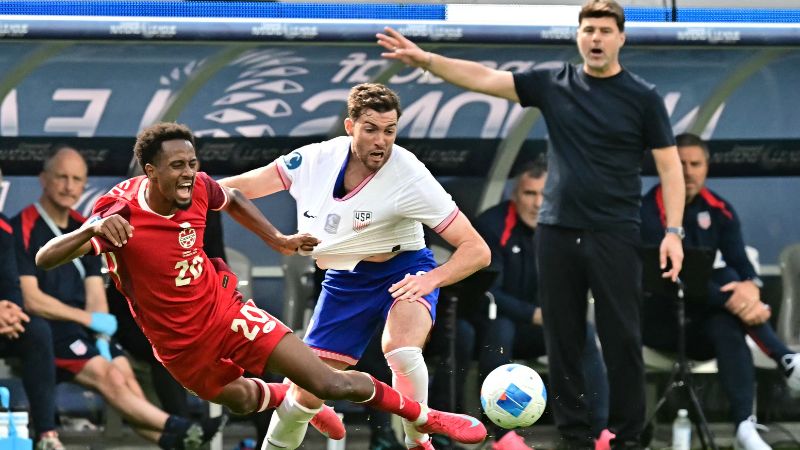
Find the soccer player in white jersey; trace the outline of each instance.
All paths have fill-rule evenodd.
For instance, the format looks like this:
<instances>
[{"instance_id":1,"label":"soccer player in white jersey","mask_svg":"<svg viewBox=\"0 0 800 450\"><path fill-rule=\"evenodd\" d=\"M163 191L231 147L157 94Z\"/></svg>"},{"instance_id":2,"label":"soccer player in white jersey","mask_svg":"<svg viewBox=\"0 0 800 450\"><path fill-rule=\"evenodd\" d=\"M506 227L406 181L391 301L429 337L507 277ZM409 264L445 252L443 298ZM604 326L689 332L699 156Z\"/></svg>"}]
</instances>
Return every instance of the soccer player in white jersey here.
<instances>
[{"instance_id":1,"label":"soccer player in white jersey","mask_svg":"<svg viewBox=\"0 0 800 450\"><path fill-rule=\"evenodd\" d=\"M305 342L332 367L343 369L357 362L376 328L386 318L381 346L393 374L393 384L399 391L420 402L427 401L428 372L421 352L434 321L439 287L455 283L490 263L490 249L451 198L421 162L409 151L394 144L401 112L397 95L385 85L367 83L354 86L348 97L348 116L344 122L347 135L298 149L261 168L219 181L222 185L239 189L249 198L257 198L286 189L296 200L299 231L311 234L322 241L311 253L320 268L328 269ZM295 449L301 444L311 414L321 405L321 400L294 385L292 392L273 414L265 446L269 449ZM438 233L456 249L447 263L437 267L430 250L424 246L422 223ZM404 421L407 448L433 450L429 438Z\"/></svg>"}]
</instances>

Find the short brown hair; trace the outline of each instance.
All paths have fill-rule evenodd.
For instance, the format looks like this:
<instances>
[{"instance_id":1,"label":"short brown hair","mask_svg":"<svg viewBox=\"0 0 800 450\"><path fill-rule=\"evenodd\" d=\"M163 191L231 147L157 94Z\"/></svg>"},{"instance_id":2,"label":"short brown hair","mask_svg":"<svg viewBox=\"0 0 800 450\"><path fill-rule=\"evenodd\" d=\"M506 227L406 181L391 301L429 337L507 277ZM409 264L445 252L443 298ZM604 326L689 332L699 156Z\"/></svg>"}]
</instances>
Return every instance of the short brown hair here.
<instances>
[{"instance_id":1,"label":"short brown hair","mask_svg":"<svg viewBox=\"0 0 800 450\"><path fill-rule=\"evenodd\" d=\"M353 87L349 92L347 104L348 117L353 120L357 120L361 115L365 109L371 109L379 113L385 113L393 110L397 112L398 120L402 112L399 99L396 93L384 85L377 83L363 83Z\"/></svg>"},{"instance_id":2,"label":"short brown hair","mask_svg":"<svg viewBox=\"0 0 800 450\"><path fill-rule=\"evenodd\" d=\"M524 175L530 178L539 179L546 175L548 170L546 161L542 160L533 160L529 161L522 165L515 178L518 180Z\"/></svg>"},{"instance_id":3,"label":"short brown hair","mask_svg":"<svg viewBox=\"0 0 800 450\"><path fill-rule=\"evenodd\" d=\"M614 0L588 0L583 6L579 14L579 25L583 20L585 18L595 18L610 17L614 18L618 27L620 32L624 31L625 21L624 9Z\"/></svg>"},{"instance_id":4,"label":"short brown hair","mask_svg":"<svg viewBox=\"0 0 800 450\"><path fill-rule=\"evenodd\" d=\"M188 126L171 122L160 122L143 129L138 135L134 148L134 154L143 169L147 163L152 164L157 155L162 149L162 142L176 139L187 140L195 147L195 141L193 133Z\"/></svg>"},{"instance_id":5,"label":"short brown hair","mask_svg":"<svg viewBox=\"0 0 800 450\"><path fill-rule=\"evenodd\" d=\"M701 148L706 158L706 160L710 159L710 154L707 143L699 136L695 134L686 132L676 136L676 145L678 148L683 147L696 146Z\"/></svg>"}]
</instances>

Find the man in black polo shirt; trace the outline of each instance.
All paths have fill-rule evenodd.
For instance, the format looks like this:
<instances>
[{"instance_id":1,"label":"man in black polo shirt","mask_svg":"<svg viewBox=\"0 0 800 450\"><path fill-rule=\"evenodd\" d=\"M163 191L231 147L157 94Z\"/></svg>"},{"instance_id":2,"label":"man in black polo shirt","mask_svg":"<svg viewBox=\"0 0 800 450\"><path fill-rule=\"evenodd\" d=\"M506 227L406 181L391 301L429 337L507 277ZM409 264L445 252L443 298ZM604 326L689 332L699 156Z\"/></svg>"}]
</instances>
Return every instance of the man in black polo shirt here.
<instances>
[{"instance_id":1,"label":"man in black polo shirt","mask_svg":"<svg viewBox=\"0 0 800 450\"><path fill-rule=\"evenodd\" d=\"M597 329L603 348L610 389L609 429L616 434L612 448L638 448L645 415L644 375L640 332L641 264L639 253L639 209L641 194L640 167L643 153L651 148L664 189L667 232L661 244L661 267L670 259L673 268L664 275L676 280L682 264L681 227L684 196L682 173L666 108L654 87L622 67L617 56L625 41L623 9L613 0L591 0L580 9L577 43L584 64L549 64L518 73L496 70L474 62L449 58L423 50L390 27L377 36L379 44L387 50L382 56L427 70L452 84L539 108L546 121L553 149L548 153L549 174L536 237L540 285L539 289L550 368L551 405L561 437L561 448L591 449L594 445L587 416L580 360L585 342L587 295L590 289L594 297Z\"/></svg>"},{"instance_id":2,"label":"man in black polo shirt","mask_svg":"<svg viewBox=\"0 0 800 450\"><path fill-rule=\"evenodd\" d=\"M705 187L709 157L706 144L696 135L685 133L676 137L686 184L686 207L684 225L686 232L685 246L721 251L726 267L713 270L707 297L686 301L687 328L688 356L700 360L717 358L720 383L730 403L730 415L736 428L737 448L745 450L764 450L770 448L758 434L755 416L751 415L754 396L755 371L751 352L744 337L748 334L769 357L777 363L792 390L800 391L800 355L793 352L779 339L768 321L771 315L769 307L760 300L761 281L747 256L739 219L731 204L716 193ZM643 340L646 345L660 350L677 351L678 326L674 300L646 293L643 306ZM664 237L663 223L664 211L661 186L657 185L645 195L641 209L642 223L642 239L645 244L655 245Z\"/></svg>"},{"instance_id":3,"label":"man in black polo shirt","mask_svg":"<svg viewBox=\"0 0 800 450\"><path fill-rule=\"evenodd\" d=\"M542 313L539 305L537 289L539 277L536 265L536 247L534 242L538 216L543 201L543 190L547 177L547 167L540 163L529 163L523 167L514 181L514 187L509 199L484 211L474 221L475 227L492 250L492 268L497 270L499 275L490 290L496 303L496 319L480 323L479 328L484 328L482 343L479 348L479 371L481 379L489 374L495 368L521 358L530 359L546 355ZM582 366L584 371L593 435L600 436L607 423L608 401L608 387L602 357L596 344L594 327L587 327L586 345L583 353ZM494 442L491 450L530 450L521 436L514 432L493 427ZM607 449L610 435L607 431L601 435L604 443L597 445L596 450Z\"/></svg>"}]
</instances>

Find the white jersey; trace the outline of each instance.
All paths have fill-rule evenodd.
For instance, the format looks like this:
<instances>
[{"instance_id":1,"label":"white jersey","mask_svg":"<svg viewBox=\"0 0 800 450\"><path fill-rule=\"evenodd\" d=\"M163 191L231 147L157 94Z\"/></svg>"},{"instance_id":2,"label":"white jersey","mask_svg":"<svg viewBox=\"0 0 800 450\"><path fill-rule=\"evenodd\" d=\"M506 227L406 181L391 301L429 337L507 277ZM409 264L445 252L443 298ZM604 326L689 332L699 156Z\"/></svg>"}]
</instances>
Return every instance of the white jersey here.
<instances>
[{"instance_id":1,"label":"white jersey","mask_svg":"<svg viewBox=\"0 0 800 450\"><path fill-rule=\"evenodd\" d=\"M451 197L435 179L426 167L408 150L394 144L390 157L383 167L342 198L334 198L335 184L350 154L351 137L345 136L306 146L276 160L279 174L285 187L296 200L298 230L312 235L322 241L311 254L321 268L351 270L362 260L373 255L422 249L425 245L421 223L440 233L455 219L458 209Z\"/></svg>"}]
</instances>

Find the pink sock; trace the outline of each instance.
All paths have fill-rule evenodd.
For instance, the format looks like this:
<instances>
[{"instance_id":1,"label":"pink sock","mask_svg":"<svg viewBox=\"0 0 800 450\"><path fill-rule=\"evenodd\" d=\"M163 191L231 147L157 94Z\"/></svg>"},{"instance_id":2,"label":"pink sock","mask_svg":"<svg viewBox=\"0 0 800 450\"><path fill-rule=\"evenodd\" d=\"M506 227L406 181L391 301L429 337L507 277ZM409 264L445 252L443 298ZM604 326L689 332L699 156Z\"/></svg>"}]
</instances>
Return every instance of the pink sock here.
<instances>
[{"instance_id":1,"label":"pink sock","mask_svg":"<svg viewBox=\"0 0 800 450\"><path fill-rule=\"evenodd\" d=\"M369 406L377 409L395 414L409 421L414 421L419 418L421 411L421 407L419 403L405 396L396 390L384 383L370 376L375 387L375 392L372 398L364 403Z\"/></svg>"},{"instance_id":2,"label":"pink sock","mask_svg":"<svg viewBox=\"0 0 800 450\"><path fill-rule=\"evenodd\" d=\"M282 402L285 397L289 387L289 385L280 383L267 383L260 379L256 378L250 378L259 388L258 408L257 411L258 412L277 407ZM267 392L269 392L269 399L265 402Z\"/></svg>"}]
</instances>

